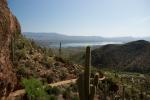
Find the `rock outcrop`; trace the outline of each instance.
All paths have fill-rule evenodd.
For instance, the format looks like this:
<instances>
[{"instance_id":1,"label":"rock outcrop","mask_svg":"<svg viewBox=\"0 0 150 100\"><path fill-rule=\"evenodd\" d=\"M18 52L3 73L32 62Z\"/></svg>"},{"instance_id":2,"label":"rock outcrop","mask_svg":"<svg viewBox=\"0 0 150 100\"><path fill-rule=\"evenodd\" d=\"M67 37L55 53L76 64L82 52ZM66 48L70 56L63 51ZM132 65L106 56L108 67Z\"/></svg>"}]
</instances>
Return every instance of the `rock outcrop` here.
<instances>
[{"instance_id":1,"label":"rock outcrop","mask_svg":"<svg viewBox=\"0 0 150 100\"><path fill-rule=\"evenodd\" d=\"M0 100L2 96L3 97L7 97L8 94L12 91L13 91L15 84L16 86L17 80L15 74L13 72L12 68L13 64L12 66L11 55L11 51L10 49L11 41L14 36L14 34L19 33L20 33L20 26L15 16L13 15L8 7L7 0L0 0Z\"/></svg>"}]
</instances>

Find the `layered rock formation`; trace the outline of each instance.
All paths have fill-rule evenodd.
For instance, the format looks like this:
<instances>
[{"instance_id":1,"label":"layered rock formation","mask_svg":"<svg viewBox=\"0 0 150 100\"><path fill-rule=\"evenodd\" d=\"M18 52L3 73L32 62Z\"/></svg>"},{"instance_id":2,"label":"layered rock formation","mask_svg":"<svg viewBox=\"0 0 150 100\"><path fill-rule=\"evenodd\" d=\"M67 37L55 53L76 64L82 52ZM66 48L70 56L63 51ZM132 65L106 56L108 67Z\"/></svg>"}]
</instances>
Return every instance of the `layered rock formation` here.
<instances>
[{"instance_id":1,"label":"layered rock formation","mask_svg":"<svg viewBox=\"0 0 150 100\"><path fill-rule=\"evenodd\" d=\"M8 7L7 0L0 0L0 100L2 96L3 97L6 97L12 90L13 92L14 87L16 84L17 80L15 74L14 74L12 69L11 52L10 47L12 38L14 37L14 34L19 33L20 33L20 26L15 16L13 16L13 15Z\"/></svg>"}]
</instances>

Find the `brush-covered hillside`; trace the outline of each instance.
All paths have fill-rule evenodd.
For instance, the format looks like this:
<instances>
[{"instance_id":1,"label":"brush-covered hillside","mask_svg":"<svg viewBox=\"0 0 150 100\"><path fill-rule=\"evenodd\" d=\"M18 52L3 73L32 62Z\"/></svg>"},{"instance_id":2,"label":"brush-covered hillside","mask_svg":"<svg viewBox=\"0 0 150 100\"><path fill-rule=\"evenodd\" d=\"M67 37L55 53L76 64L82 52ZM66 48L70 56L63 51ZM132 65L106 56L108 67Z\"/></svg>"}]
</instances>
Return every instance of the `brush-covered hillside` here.
<instances>
[{"instance_id":1,"label":"brush-covered hillside","mask_svg":"<svg viewBox=\"0 0 150 100\"><path fill-rule=\"evenodd\" d=\"M118 45L112 44L103 46L92 51L92 65L98 67L111 68L115 68L124 70L128 71L143 72L149 72L150 70L150 42L143 40L138 40L140 41L135 41L127 43L122 45Z\"/></svg>"},{"instance_id":2,"label":"brush-covered hillside","mask_svg":"<svg viewBox=\"0 0 150 100\"><path fill-rule=\"evenodd\" d=\"M23 78L35 78L40 80L43 82L47 83L51 83L63 80L71 79L76 78L79 73L81 69L81 66L79 65L73 64L68 61L63 59L63 57L55 56L50 48L43 48L35 44L35 42L27 39L20 34L21 35L17 35L12 43L12 47L11 45L12 51L12 59L14 67L13 67L17 77L19 83L22 77Z\"/></svg>"},{"instance_id":3,"label":"brush-covered hillside","mask_svg":"<svg viewBox=\"0 0 150 100\"><path fill-rule=\"evenodd\" d=\"M19 22L16 17L12 14L8 6L7 0L0 0L0 90L1 88L0 95L0 100L2 96L3 97L7 97L8 96L10 92L14 91L14 90L22 88L21 79L25 78L29 79L30 78L35 78L44 82L49 83L69 79L76 78L77 74L78 74L81 67L82 66L72 64L68 61L64 60L60 55L57 56L53 55L53 51L51 49L47 48L43 48L39 46L37 46L34 42L27 39L21 34L21 30Z\"/></svg>"}]
</instances>

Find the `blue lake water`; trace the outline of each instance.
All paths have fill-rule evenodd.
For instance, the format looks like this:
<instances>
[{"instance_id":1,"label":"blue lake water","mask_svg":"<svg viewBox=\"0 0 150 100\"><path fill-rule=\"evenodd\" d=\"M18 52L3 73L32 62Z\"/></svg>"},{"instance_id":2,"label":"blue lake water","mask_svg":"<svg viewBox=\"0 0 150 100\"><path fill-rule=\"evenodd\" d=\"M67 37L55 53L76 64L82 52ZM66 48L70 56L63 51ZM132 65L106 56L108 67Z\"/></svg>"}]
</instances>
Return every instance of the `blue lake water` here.
<instances>
[{"instance_id":1,"label":"blue lake water","mask_svg":"<svg viewBox=\"0 0 150 100\"><path fill-rule=\"evenodd\" d=\"M80 47L93 46L97 46L111 44L122 44L122 42L83 42L85 43L82 42L80 43L62 43L62 47ZM53 44L49 46L51 47L59 47L59 42L58 44Z\"/></svg>"}]
</instances>

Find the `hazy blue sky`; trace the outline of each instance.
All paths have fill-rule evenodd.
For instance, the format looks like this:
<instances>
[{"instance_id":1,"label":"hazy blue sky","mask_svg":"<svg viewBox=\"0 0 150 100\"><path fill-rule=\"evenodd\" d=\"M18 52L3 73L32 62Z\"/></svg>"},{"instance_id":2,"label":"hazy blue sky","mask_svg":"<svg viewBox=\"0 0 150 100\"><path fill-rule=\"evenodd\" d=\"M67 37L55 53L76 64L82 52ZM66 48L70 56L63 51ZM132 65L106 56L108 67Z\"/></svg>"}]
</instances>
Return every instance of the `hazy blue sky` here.
<instances>
[{"instance_id":1,"label":"hazy blue sky","mask_svg":"<svg viewBox=\"0 0 150 100\"><path fill-rule=\"evenodd\" d=\"M14 14L16 15L20 22L22 27L22 31L25 32L56 32L69 35L95 35L108 37L123 36L135 36L137 37L150 36L150 0L7 0L9 1L9 5Z\"/></svg>"}]
</instances>

